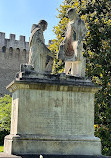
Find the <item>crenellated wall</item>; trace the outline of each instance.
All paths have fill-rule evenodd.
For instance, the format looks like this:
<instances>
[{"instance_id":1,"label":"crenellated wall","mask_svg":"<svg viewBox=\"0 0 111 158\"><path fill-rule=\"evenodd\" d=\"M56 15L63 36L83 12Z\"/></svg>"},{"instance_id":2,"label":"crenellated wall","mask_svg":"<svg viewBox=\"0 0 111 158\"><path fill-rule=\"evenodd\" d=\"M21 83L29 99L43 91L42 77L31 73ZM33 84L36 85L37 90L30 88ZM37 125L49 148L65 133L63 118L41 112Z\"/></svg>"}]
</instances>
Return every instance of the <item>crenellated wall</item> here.
<instances>
[{"instance_id":1,"label":"crenellated wall","mask_svg":"<svg viewBox=\"0 0 111 158\"><path fill-rule=\"evenodd\" d=\"M20 35L19 40L16 40L16 35L14 34L10 34L9 39L6 39L5 37L5 33L1 32L0 33L0 45L1 51L3 47L7 48L7 52L8 50L8 49L12 47L15 51L18 47L20 50L20 51L27 50L25 51L29 51L29 42L26 42L25 40L25 36Z\"/></svg>"},{"instance_id":2,"label":"crenellated wall","mask_svg":"<svg viewBox=\"0 0 111 158\"><path fill-rule=\"evenodd\" d=\"M1 32L0 33L0 96L2 96L9 93L7 89L6 91L6 87L13 79L14 81L15 74L19 71L20 67L20 64L29 62L28 61L29 51L29 42L26 42L25 40L25 36L20 36L18 41L17 39L16 41L16 35L14 34L10 34L8 40L5 36L5 33Z\"/></svg>"}]
</instances>

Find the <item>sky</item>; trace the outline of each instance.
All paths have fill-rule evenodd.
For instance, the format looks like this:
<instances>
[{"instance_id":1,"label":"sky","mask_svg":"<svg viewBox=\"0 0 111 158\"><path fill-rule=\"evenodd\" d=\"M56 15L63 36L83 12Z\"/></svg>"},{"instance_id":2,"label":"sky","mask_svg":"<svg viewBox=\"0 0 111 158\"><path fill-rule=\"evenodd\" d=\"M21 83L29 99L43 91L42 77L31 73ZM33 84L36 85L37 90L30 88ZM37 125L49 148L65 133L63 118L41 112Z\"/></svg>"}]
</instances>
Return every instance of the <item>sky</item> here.
<instances>
[{"instance_id":1,"label":"sky","mask_svg":"<svg viewBox=\"0 0 111 158\"><path fill-rule=\"evenodd\" d=\"M20 35L22 35L26 36L26 41L28 41L29 40L32 24L36 24L42 19L47 21L48 23L48 27L46 31L44 33L45 41L46 45L50 39L54 39L56 37L52 30L53 30L53 27L57 25L59 21L59 19L55 16L58 16L59 12L58 14L57 7L58 9L61 3L62 5L63 0L0 0L0 32L2 32L6 33L6 38L9 38L9 34L12 33L12 34L16 34L16 39L18 40Z\"/></svg>"}]
</instances>

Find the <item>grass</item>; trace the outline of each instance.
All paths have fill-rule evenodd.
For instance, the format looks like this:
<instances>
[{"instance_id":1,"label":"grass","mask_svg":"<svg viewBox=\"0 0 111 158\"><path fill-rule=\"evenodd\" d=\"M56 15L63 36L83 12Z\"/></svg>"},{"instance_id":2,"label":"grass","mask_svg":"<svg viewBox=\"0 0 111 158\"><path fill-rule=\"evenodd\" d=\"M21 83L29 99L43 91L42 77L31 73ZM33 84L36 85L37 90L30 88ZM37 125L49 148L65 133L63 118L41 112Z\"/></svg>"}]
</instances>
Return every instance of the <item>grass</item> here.
<instances>
[{"instance_id":1,"label":"grass","mask_svg":"<svg viewBox=\"0 0 111 158\"><path fill-rule=\"evenodd\" d=\"M0 146L0 152L3 152L4 146Z\"/></svg>"}]
</instances>

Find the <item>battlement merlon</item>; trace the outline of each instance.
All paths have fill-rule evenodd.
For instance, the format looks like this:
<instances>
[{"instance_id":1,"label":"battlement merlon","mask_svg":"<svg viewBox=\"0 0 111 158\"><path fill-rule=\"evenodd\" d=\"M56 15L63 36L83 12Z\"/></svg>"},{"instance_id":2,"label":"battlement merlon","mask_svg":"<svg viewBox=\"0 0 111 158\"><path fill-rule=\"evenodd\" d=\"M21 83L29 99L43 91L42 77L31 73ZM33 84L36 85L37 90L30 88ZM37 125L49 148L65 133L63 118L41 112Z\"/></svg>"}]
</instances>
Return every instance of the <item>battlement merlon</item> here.
<instances>
[{"instance_id":1,"label":"battlement merlon","mask_svg":"<svg viewBox=\"0 0 111 158\"><path fill-rule=\"evenodd\" d=\"M4 32L0 32L0 40L3 40L4 38L4 40L8 38L5 37L5 33ZM9 40L16 40L16 35L14 34L10 34L9 36ZM16 41L18 41L27 42L25 40L25 36L21 35L19 36L19 40Z\"/></svg>"},{"instance_id":2,"label":"battlement merlon","mask_svg":"<svg viewBox=\"0 0 111 158\"><path fill-rule=\"evenodd\" d=\"M4 32L0 32L0 38L5 39L5 33Z\"/></svg>"},{"instance_id":3,"label":"battlement merlon","mask_svg":"<svg viewBox=\"0 0 111 158\"><path fill-rule=\"evenodd\" d=\"M20 34L19 39L20 41L25 42L25 36L21 35Z\"/></svg>"},{"instance_id":4,"label":"battlement merlon","mask_svg":"<svg viewBox=\"0 0 111 158\"><path fill-rule=\"evenodd\" d=\"M15 40L16 36L15 34L10 34L9 37L10 40Z\"/></svg>"},{"instance_id":5,"label":"battlement merlon","mask_svg":"<svg viewBox=\"0 0 111 158\"><path fill-rule=\"evenodd\" d=\"M29 51L29 42L26 42L25 40L25 36L21 35L19 36L19 40L16 40L16 35L14 34L10 34L8 39L7 37L6 39L5 34L4 32L0 32L0 48L4 47L4 46L9 49L11 47L14 49L18 48L23 49L27 49L25 50Z\"/></svg>"}]
</instances>

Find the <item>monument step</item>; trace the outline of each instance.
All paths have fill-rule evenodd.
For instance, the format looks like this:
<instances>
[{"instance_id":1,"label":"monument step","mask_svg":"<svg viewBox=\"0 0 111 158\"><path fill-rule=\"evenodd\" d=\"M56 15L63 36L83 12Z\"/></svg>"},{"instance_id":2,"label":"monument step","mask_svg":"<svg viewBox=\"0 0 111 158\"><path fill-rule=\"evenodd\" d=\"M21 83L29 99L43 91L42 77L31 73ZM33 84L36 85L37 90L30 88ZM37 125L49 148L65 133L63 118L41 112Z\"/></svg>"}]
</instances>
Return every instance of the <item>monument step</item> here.
<instances>
[{"instance_id":1,"label":"monument step","mask_svg":"<svg viewBox=\"0 0 111 158\"><path fill-rule=\"evenodd\" d=\"M35 154L27 154L19 156L15 155L11 155L4 153L0 153L0 158L111 158L111 156L96 155L42 155L42 156Z\"/></svg>"},{"instance_id":2,"label":"monument step","mask_svg":"<svg viewBox=\"0 0 111 158\"><path fill-rule=\"evenodd\" d=\"M96 155L41 155L43 156L37 155L21 155L22 158L111 158L110 156Z\"/></svg>"},{"instance_id":3,"label":"monument step","mask_svg":"<svg viewBox=\"0 0 111 158\"><path fill-rule=\"evenodd\" d=\"M0 158L23 158L20 156L12 155L2 152L0 154Z\"/></svg>"}]
</instances>

